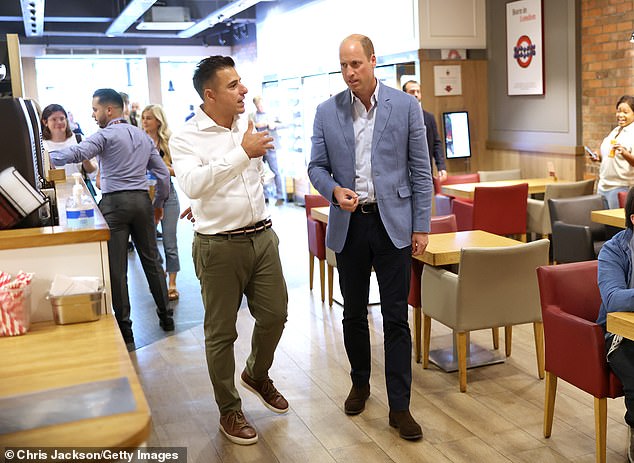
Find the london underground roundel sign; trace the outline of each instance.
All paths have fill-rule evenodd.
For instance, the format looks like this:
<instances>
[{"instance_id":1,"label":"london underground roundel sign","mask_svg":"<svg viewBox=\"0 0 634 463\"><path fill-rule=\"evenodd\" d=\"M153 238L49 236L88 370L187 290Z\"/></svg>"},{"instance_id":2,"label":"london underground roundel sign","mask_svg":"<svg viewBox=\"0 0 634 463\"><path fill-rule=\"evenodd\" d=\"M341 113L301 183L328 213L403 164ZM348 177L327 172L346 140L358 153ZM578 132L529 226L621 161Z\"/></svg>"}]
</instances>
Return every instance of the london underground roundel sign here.
<instances>
[{"instance_id":1,"label":"london underground roundel sign","mask_svg":"<svg viewBox=\"0 0 634 463\"><path fill-rule=\"evenodd\" d=\"M520 36L514 49L513 57L517 62L519 66L523 68L527 68L530 64L533 57L536 53L536 47L531 41L530 37L526 35Z\"/></svg>"}]
</instances>

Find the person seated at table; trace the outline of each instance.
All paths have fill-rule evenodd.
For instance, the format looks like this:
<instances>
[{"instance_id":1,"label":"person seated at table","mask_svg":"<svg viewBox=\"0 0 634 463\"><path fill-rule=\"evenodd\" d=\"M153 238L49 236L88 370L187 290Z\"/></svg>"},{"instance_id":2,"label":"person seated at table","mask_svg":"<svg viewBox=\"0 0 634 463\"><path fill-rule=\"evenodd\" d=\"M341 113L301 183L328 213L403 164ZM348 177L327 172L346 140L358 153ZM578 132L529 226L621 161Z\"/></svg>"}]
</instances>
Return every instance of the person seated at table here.
<instances>
[{"instance_id":1,"label":"person seated at table","mask_svg":"<svg viewBox=\"0 0 634 463\"><path fill-rule=\"evenodd\" d=\"M608 365L623 384L626 410L625 420L629 427L627 446L627 456L630 463L634 461L634 341L606 331L606 320L608 312L634 312L634 277L632 264L634 248L633 232L634 208L634 187L628 191L625 208L626 229L618 233L603 245L598 257L598 283L602 301L597 322L604 330Z\"/></svg>"}]
</instances>

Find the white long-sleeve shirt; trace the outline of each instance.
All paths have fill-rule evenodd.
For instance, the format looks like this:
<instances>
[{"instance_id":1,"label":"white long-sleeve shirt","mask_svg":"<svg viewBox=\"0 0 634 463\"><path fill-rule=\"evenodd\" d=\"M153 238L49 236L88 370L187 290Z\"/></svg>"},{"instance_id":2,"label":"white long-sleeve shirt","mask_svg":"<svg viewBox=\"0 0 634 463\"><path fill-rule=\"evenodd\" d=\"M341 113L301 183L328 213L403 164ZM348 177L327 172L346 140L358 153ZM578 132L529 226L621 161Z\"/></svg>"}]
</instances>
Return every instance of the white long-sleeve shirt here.
<instances>
[{"instance_id":1,"label":"white long-sleeve shirt","mask_svg":"<svg viewBox=\"0 0 634 463\"><path fill-rule=\"evenodd\" d=\"M247 118L235 117L231 130L220 126L198 107L194 116L186 123L181 130L170 138L170 150L177 180L182 191L190 198L192 211L195 221L194 230L203 234L214 234L229 231L251 225L269 217L265 204L263 185L263 176L264 172L261 158L250 159L240 144L247 127Z\"/></svg>"}]
</instances>

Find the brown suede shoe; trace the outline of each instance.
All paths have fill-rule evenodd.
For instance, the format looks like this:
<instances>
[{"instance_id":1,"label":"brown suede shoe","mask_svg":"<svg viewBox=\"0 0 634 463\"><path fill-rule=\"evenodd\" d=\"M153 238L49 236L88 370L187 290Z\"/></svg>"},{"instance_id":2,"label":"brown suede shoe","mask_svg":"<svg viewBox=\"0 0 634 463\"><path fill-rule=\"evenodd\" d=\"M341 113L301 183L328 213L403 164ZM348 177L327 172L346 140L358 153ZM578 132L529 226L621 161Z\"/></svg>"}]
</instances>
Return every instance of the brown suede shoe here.
<instances>
[{"instance_id":1,"label":"brown suede shoe","mask_svg":"<svg viewBox=\"0 0 634 463\"><path fill-rule=\"evenodd\" d=\"M414 419L408 410L403 411L389 411L389 425L398 429L400 437L407 440L414 440L421 439L423 436L422 428Z\"/></svg>"},{"instance_id":2,"label":"brown suede shoe","mask_svg":"<svg viewBox=\"0 0 634 463\"><path fill-rule=\"evenodd\" d=\"M344 404L344 410L347 415L355 415L359 414L363 411L365 407L365 403L368 398L370 394L370 387L369 383L362 386L357 386L353 384L350 391L348 396Z\"/></svg>"},{"instance_id":3,"label":"brown suede shoe","mask_svg":"<svg viewBox=\"0 0 634 463\"><path fill-rule=\"evenodd\" d=\"M241 384L246 388L257 395L265 406L276 413L284 413L288 411L289 405L287 401L274 386L273 382L270 378L260 381L255 381L248 376L245 369L241 375Z\"/></svg>"},{"instance_id":4,"label":"brown suede shoe","mask_svg":"<svg viewBox=\"0 0 634 463\"><path fill-rule=\"evenodd\" d=\"M256 430L250 425L241 411L232 411L220 417L220 431L232 442L239 445L249 445L257 442L258 438Z\"/></svg>"}]
</instances>

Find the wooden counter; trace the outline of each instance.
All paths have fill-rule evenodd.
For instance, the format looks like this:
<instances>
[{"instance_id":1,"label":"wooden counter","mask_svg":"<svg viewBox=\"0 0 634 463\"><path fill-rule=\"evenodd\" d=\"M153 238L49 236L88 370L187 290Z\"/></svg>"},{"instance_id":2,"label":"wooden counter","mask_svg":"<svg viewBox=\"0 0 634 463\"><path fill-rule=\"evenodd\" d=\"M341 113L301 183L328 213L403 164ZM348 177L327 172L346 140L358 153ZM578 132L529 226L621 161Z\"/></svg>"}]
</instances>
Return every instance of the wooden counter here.
<instances>
[{"instance_id":1,"label":"wooden counter","mask_svg":"<svg viewBox=\"0 0 634 463\"><path fill-rule=\"evenodd\" d=\"M37 447L123 447L138 446L148 438L151 426L150 410L113 315L105 315L99 321L69 325L55 325L51 322L35 323L27 334L14 337L0 337L0 356L3 360L0 364L0 400L7 404L24 394L39 393L50 394L52 390L85 384L89 388L97 381L127 379L133 398L132 411L96 417L4 434L0 434L0 447L12 446ZM103 404L96 404L93 408L99 410L98 415L103 415Z\"/></svg>"},{"instance_id":2,"label":"wooden counter","mask_svg":"<svg viewBox=\"0 0 634 463\"><path fill-rule=\"evenodd\" d=\"M52 320L52 313L49 301L44 298L56 274L63 274L69 276L95 276L105 283L105 308L110 312L111 300L107 245L110 235L109 229L98 207L95 204L94 225L80 229L71 229L66 226L65 209L66 200L71 196L73 183L70 178L65 182L56 182L55 186L60 222L58 226L7 230L0 230L0 270L14 274L22 270L35 273L32 285L32 321ZM84 185L85 194L89 194Z\"/></svg>"},{"instance_id":3,"label":"wooden counter","mask_svg":"<svg viewBox=\"0 0 634 463\"><path fill-rule=\"evenodd\" d=\"M58 226L53 226L34 228L28 228L8 230L0 230L0 250L11 249L39 247L100 241L107 241L110 236L109 229L99 209L95 203L95 221L94 226L82 229L71 229L66 226L65 204L67 199L71 196L73 183L67 180L66 182L59 182L55 184L60 222ZM85 194L90 195L86 189Z\"/></svg>"}]
</instances>

